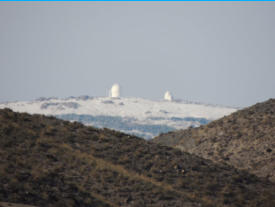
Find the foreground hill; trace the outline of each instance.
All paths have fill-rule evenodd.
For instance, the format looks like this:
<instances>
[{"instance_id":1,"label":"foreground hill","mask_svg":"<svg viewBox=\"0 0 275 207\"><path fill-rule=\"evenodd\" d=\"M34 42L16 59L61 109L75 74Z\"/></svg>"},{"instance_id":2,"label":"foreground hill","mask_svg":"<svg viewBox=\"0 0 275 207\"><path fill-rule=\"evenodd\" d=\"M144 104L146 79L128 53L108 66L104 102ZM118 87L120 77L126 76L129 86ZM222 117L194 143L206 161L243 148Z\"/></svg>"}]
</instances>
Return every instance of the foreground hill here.
<instances>
[{"instance_id":1,"label":"foreground hill","mask_svg":"<svg viewBox=\"0 0 275 207\"><path fill-rule=\"evenodd\" d=\"M119 98L103 97L97 97L82 96L78 97L71 97L63 99L57 98L41 98L34 101L24 102L16 102L0 103L0 108L9 108L17 112L26 112L32 114L38 114L51 115L61 119L81 122L86 125L90 125L102 128L110 128L130 134L134 134L147 139L152 138L162 133L179 129L186 128L190 126L197 126L208 123L208 122L229 114L237 110L236 109L227 107L203 104L184 101L156 101L139 98L131 98L123 97Z\"/></svg>"},{"instance_id":2,"label":"foreground hill","mask_svg":"<svg viewBox=\"0 0 275 207\"><path fill-rule=\"evenodd\" d=\"M0 110L0 202L5 202L27 204L37 206L107 206L154 206L158 207L207 206L275 206L275 186L266 180L258 178L243 171L239 171L227 165L219 165L212 162L170 147L162 146L132 136L106 129L101 130L85 126L79 123L71 123L67 121L61 121L51 117L15 113L8 109Z\"/></svg>"},{"instance_id":3,"label":"foreground hill","mask_svg":"<svg viewBox=\"0 0 275 207\"><path fill-rule=\"evenodd\" d=\"M5 202L0 202L0 207L36 207L34 206L26 205L22 204L18 204Z\"/></svg>"},{"instance_id":4,"label":"foreground hill","mask_svg":"<svg viewBox=\"0 0 275 207\"><path fill-rule=\"evenodd\" d=\"M275 99L270 99L270 100L236 112L228 116L205 125L198 128L192 128L160 135L153 140L155 142L179 148L183 150L214 161L217 162L224 162L240 169L244 169L261 177L268 177L271 181L275 181Z\"/></svg>"}]
</instances>

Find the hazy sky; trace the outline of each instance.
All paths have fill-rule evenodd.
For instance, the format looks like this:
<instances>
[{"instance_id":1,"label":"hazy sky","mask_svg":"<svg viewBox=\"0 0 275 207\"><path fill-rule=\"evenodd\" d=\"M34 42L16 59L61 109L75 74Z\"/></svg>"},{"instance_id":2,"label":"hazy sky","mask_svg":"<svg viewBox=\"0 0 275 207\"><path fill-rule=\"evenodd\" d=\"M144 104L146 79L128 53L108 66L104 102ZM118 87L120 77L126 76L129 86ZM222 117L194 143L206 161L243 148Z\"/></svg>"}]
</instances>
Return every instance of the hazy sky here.
<instances>
[{"instance_id":1,"label":"hazy sky","mask_svg":"<svg viewBox=\"0 0 275 207\"><path fill-rule=\"evenodd\" d=\"M52 96L62 97L83 95L98 96L105 96L113 83L119 83L122 89L122 96L133 97L142 97L152 99L162 99L164 93L167 89L172 92L175 98L193 101L236 106L247 106L271 98L275 98L275 2L244 2L224 3L214 2L210 3L202 2L191 3L181 2L87 2L75 3L57 2L53 3L41 2L31 2L10 3L0 2L0 101L30 100L43 96L47 97Z\"/></svg>"}]
</instances>

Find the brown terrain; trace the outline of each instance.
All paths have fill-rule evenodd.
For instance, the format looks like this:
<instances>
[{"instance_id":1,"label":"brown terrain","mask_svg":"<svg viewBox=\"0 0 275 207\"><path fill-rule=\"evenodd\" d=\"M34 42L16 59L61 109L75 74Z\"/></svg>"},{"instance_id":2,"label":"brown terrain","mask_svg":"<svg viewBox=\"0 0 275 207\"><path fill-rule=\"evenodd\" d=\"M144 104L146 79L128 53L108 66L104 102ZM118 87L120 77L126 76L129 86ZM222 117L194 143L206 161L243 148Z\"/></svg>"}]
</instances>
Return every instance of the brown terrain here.
<instances>
[{"instance_id":1,"label":"brown terrain","mask_svg":"<svg viewBox=\"0 0 275 207\"><path fill-rule=\"evenodd\" d=\"M79 123L73 123L39 115L31 115L24 113L16 113L8 109L0 110L0 202L7 202L13 205L56 206L105 207L103 206L166 207L233 206L239 207L248 206L275 207L275 185L267 180L237 169L225 164L219 164L182 151L177 149L149 142L139 138L107 129L99 129L85 126Z\"/></svg>"},{"instance_id":2,"label":"brown terrain","mask_svg":"<svg viewBox=\"0 0 275 207\"><path fill-rule=\"evenodd\" d=\"M257 104L251 107L240 110L230 115L197 128L190 128L186 130L181 130L164 134L154 138L153 142L160 143L168 146L172 146L182 150L219 163L223 162L233 166L239 169L245 170L260 177L265 177L274 182L275 182L275 99L271 99L265 102Z\"/></svg>"},{"instance_id":3,"label":"brown terrain","mask_svg":"<svg viewBox=\"0 0 275 207\"><path fill-rule=\"evenodd\" d=\"M0 202L0 207L34 207L36 206L27 205L19 204L4 202Z\"/></svg>"}]
</instances>

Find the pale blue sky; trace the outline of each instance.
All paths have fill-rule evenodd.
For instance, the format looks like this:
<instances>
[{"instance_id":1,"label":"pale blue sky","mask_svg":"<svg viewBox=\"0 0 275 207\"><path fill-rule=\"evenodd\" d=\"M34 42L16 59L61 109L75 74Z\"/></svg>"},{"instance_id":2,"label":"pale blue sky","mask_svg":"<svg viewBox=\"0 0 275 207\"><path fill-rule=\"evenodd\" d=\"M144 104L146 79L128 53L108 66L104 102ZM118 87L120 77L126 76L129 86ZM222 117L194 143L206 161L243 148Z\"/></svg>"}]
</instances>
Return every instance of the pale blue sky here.
<instances>
[{"instance_id":1,"label":"pale blue sky","mask_svg":"<svg viewBox=\"0 0 275 207\"><path fill-rule=\"evenodd\" d=\"M119 83L122 88L122 96L133 96L154 99L161 99L166 90L170 90L177 99L235 106L246 106L275 97L275 2L228 2L224 3L214 2L210 3L204 2L187 3L183 2L89 2L74 3L70 2L56 2L52 3L42 2L0 2L0 101L30 100L43 96L55 96L59 97L76 96L86 94L92 96L105 96L113 83Z\"/></svg>"}]
</instances>

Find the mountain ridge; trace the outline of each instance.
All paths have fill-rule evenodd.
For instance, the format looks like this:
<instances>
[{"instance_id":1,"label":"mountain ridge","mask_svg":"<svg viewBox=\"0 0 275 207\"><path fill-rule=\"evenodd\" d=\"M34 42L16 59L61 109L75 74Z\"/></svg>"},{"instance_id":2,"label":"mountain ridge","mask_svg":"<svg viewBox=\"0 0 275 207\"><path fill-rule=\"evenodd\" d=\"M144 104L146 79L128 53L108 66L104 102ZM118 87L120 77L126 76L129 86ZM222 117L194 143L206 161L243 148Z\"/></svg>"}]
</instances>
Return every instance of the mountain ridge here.
<instances>
[{"instance_id":1,"label":"mountain ridge","mask_svg":"<svg viewBox=\"0 0 275 207\"><path fill-rule=\"evenodd\" d=\"M81 96L79 97L70 97L62 99L54 98L41 98L37 100L28 102L13 102L0 104L0 108L9 108L18 112L27 112L33 114L53 115L66 120L73 121L79 121L88 125L92 125L98 127L107 127L127 133L131 133L142 137L148 139L152 138L160 133L162 133L192 126L197 126L231 113L235 111L235 108L224 107L190 102L186 101L154 101L146 99L130 97L115 98L107 97L97 97ZM119 127L113 127L111 123L120 123ZM85 116L89 116L89 119L81 119ZM144 125L153 126L149 128ZM101 120L104 115L105 120Z\"/></svg>"},{"instance_id":2,"label":"mountain ridge","mask_svg":"<svg viewBox=\"0 0 275 207\"><path fill-rule=\"evenodd\" d=\"M238 111L226 117L213 121L206 125L195 128L162 134L154 139L154 142L161 143L170 146L176 147L183 150L217 162L225 162L238 168L247 170L261 177L267 177L274 182L275 180L275 129L275 99L269 99L269 100Z\"/></svg>"}]
</instances>

